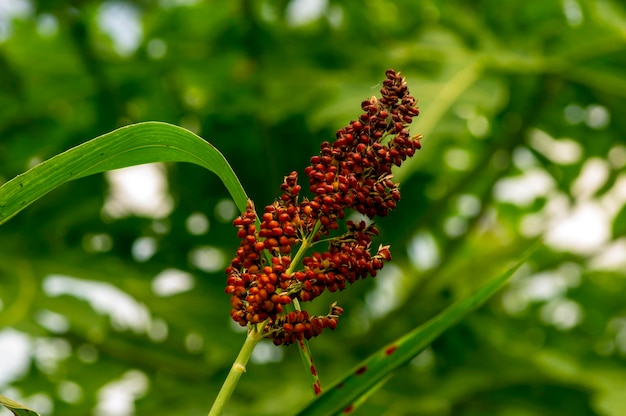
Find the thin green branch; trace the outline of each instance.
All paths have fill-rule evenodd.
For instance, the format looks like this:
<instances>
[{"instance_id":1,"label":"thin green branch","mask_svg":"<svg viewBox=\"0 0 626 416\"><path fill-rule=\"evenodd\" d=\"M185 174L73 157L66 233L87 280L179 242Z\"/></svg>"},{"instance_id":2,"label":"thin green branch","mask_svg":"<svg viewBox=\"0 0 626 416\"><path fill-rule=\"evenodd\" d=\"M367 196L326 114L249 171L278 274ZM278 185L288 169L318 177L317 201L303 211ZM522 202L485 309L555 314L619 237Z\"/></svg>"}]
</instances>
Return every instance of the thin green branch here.
<instances>
[{"instance_id":1,"label":"thin green branch","mask_svg":"<svg viewBox=\"0 0 626 416\"><path fill-rule=\"evenodd\" d=\"M321 383L316 371L311 351L307 339L299 340L299 351L301 359L311 387L315 395L319 395L321 391ZM291 275L296 266L298 265L308 249L314 245L314 237L319 231L321 227L321 222L317 221L315 224L311 233L302 239L302 243L292 261L287 271L287 273ZM293 302L293 307L300 312L301 308L298 299L294 297Z\"/></svg>"},{"instance_id":2,"label":"thin green branch","mask_svg":"<svg viewBox=\"0 0 626 416\"><path fill-rule=\"evenodd\" d=\"M310 234L303 236L301 245L293 258L289 267L286 272L287 274L291 275L301 260L304 256L306 252L314 243L314 236L318 233L321 226L320 221L317 221L314 226Z\"/></svg>"},{"instance_id":3,"label":"thin green branch","mask_svg":"<svg viewBox=\"0 0 626 416\"><path fill-rule=\"evenodd\" d=\"M246 366L251 356L253 351L257 344L263 337L263 329L266 323L264 322L253 326L249 329L247 337L222 386L215 400L211 409L207 416L217 416L221 415L226 404L230 398L241 376L246 370Z\"/></svg>"},{"instance_id":4,"label":"thin green branch","mask_svg":"<svg viewBox=\"0 0 626 416\"><path fill-rule=\"evenodd\" d=\"M268 320L250 327L247 337L218 394L208 415L211 416L220 416L226 404L232 395L241 376L246 370L246 366L258 342L266 335L264 328ZM286 273L291 274L306 252L312 245L312 240L321 227L319 220L315 225L311 233L302 239L302 243L292 260L291 264ZM308 374L312 378L313 386L319 386L317 391L321 391L319 379L311 370L313 362L308 344L305 339L301 344L300 352ZM300 310L299 302L295 298L293 301L295 309Z\"/></svg>"}]
</instances>

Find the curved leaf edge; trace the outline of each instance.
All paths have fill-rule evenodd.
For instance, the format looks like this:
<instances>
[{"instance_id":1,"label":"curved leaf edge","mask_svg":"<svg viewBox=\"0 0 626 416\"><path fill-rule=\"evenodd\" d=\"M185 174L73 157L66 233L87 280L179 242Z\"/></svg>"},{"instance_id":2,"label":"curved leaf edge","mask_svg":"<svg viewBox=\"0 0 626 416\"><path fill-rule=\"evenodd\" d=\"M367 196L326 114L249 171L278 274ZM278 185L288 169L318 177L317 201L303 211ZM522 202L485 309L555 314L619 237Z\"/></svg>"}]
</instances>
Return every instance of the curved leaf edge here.
<instances>
[{"instance_id":1,"label":"curved leaf edge","mask_svg":"<svg viewBox=\"0 0 626 416\"><path fill-rule=\"evenodd\" d=\"M214 146L195 134L183 128L167 123L150 121L134 124L119 128L90 140L48 159L0 186L0 225L4 223L37 200L66 182L94 174L116 169L154 162L188 162L204 167L218 176L227 189L239 210L244 212L248 197L239 180L225 158Z\"/></svg>"},{"instance_id":2,"label":"curved leaf edge","mask_svg":"<svg viewBox=\"0 0 626 416\"><path fill-rule=\"evenodd\" d=\"M489 280L466 298L460 300L450 306L433 318L417 327L395 341L381 348L360 363L300 411L296 415L317 416L336 415L352 413L363 401L384 384L396 370L410 361L421 352L440 335L487 301L492 296L507 284L516 271L526 262L528 258L540 245L542 241L537 241L525 252L515 264L496 277Z\"/></svg>"},{"instance_id":3,"label":"curved leaf edge","mask_svg":"<svg viewBox=\"0 0 626 416\"><path fill-rule=\"evenodd\" d=\"M0 404L12 412L16 416L41 416L36 411L32 410L17 402L2 395L0 395Z\"/></svg>"}]
</instances>

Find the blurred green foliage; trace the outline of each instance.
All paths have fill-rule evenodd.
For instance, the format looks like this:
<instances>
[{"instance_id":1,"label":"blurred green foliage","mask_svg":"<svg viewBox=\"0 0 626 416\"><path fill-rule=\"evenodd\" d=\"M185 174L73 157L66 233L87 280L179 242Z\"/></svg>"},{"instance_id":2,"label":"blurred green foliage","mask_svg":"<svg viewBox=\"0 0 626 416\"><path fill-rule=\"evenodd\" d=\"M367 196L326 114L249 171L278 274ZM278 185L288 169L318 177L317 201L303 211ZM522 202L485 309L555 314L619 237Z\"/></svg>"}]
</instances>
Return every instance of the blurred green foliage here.
<instances>
[{"instance_id":1,"label":"blurred green foliage","mask_svg":"<svg viewBox=\"0 0 626 416\"><path fill-rule=\"evenodd\" d=\"M325 311L334 299L346 310L337 330L310 342L322 382L329 383L383 345L425 321L516 258L536 236L546 235L546 246L537 252L502 294L448 332L379 390L357 414L367 415L622 415L626 410L626 208L626 117L626 6L619 0L509 1L251 1L65 1L22 0L0 3L0 183L65 149L129 123L155 119L180 125L205 137L227 157L258 208L278 196L283 175L302 169L324 140L333 140L334 132L360 114L360 101L377 93L387 67L402 71L422 110L412 132L424 134L423 150L396 174L404 194L396 212L380 222L380 243L391 244L394 260L378 278L360 282L341 294L327 294L310 307ZM162 214L115 215L103 205L112 197L112 176L96 175L65 185L0 227L0 392L50 415L121 414L206 414L245 336L231 325L223 271L237 244L224 189L216 176L193 165L168 164L164 170L171 209ZM312 398L296 348L262 347L239 385L229 411L233 414L292 414ZM185 273L186 291L164 296L154 278L170 268ZM112 385L120 386L130 397L113 396ZM115 292L114 313L103 307ZM117 403L122 409L102 408L102 403ZM26 358L14 373L15 356ZM97 282L79 295L84 281Z\"/></svg>"}]
</instances>

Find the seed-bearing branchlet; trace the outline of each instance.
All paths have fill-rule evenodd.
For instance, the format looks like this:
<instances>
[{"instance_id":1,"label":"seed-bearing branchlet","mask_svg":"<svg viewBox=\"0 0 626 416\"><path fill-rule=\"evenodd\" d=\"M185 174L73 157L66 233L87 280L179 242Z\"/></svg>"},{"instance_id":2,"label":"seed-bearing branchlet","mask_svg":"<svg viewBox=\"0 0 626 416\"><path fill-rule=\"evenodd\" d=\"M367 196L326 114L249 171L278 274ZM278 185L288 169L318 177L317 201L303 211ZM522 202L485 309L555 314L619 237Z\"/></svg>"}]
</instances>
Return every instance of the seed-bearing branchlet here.
<instances>
[{"instance_id":1,"label":"seed-bearing branchlet","mask_svg":"<svg viewBox=\"0 0 626 416\"><path fill-rule=\"evenodd\" d=\"M322 224L323 232L337 228L337 221L345 216L344 209L353 209L370 218L386 216L395 206L400 197L398 185L391 180L391 166L400 166L407 157L411 157L421 146L420 142L421 136L409 136L408 125L419 112L414 98L410 96L404 78L392 70L388 70L381 90L382 98L373 97L360 103L365 113L356 120L337 132L335 142L331 144L327 142L322 143L320 155L311 158L311 165L304 170L309 179L310 191L316 195L313 201L318 203L322 212L326 219Z\"/></svg>"},{"instance_id":2,"label":"seed-bearing branchlet","mask_svg":"<svg viewBox=\"0 0 626 416\"><path fill-rule=\"evenodd\" d=\"M299 340L310 339L317 336L326 328L333 330L336 328L339 316L343 313L343 309L334 303L331 307L329 313L324 316L309 316L308 312L304 311L294 311L283 315L276 320L268 324L265 329L267 333L271 336L275 345L289 345Z\"/></svg>"},{"instance_id":3,"label":"seed-bearing branchlet","mask_svg":"<svg viewBox=\"0 0 626 416\"><path fill-rule=\"evenodd\" d=\"M391 69L386 72L380 98L373 97L360 103L364 114L337 132L335 142L322 142L320 154L312 157L304 172L308 179L312 199L298 197L301 190L296 171L285 177L280 198L266 207L259 221L251 201L243 214L234 221L240 243L235 257L226 271L228 275L226 293L231 295L231 317L242 326L264 322L266 334L276 344L287 344L317 336L326 328L334 329L343 310L334 304L328 315L310 317L306 311L284 311L294 298L304 302L314 299L327 289L332 292L345 289L346 285L376 274L391 257L389 246L380 246L375 255L370 253L371 239L379 233L372 223L346 221L347 232L329 239L327 250L303 258L297 250L325 236L338 229L348 210L356 211L371 219L387 216L401 198L398 183L393 181L392 166L399 166L421 148L421 135L410 136L408 126L419 113L416 99L410 95L405 80L400 74ZM302 264L292 264L292 257L302 260Z\"/></svg>"}]
</instances>

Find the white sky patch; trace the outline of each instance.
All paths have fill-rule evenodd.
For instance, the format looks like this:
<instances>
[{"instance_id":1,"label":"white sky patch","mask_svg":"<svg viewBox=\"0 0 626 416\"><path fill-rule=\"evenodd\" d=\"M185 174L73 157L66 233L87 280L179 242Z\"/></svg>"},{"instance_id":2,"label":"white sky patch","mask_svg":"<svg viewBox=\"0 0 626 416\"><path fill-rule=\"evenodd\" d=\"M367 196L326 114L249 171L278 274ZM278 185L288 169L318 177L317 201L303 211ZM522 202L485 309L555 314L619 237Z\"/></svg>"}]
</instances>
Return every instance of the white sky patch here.
<instances>
[{"instance_id":1,"label":"white sky patch","mask_svg":"<svg viewBox=\"0 0 626 416\"><path fill-rule=\"evenodd\" d=\"M288 24L292 26L300 26L305 25L318 19L328 11L328 0L293 0L289 2L286 11L286 19Z\"/></svg>"},{"instance_id":2,"label":"white sky patch","mask_svg":"<svg viewBox=\"0 0 626 416\"><path fill-rule=\"evenodd\" d=\"M504 292L502 299L503 307L511 314L516 314L525 310L530 303L535 302L551 302L555 300L562 299L570 288L580 285L582 273L580 266L567 262L562 264L557 268L529 275L529 269L520 270L512 280L509 289Z\"/></svg>"},{"instance_id":3,"label":"white sky patch","mask_svg":"<svg viewBox=\"0 0 626 416\"><path fill-rule=\"evenodd\" d=\"M609 241L595 250L594 255L589 262L589 266L595 269L623 271L626 267L626 238L621 238L613 241ZM600 198L598 205L603 208L607 231L610 232L613 219L626 203L626 173L622 173L617 177L613 187Z\"/></svg>"},{"instance_id":4,"label":"white sky patch","mask_svg":"<svg viewBox=\"0 0 626 416\"><path fill-rule=\"evenodd\" d=\"M167 337L169 332L169 328L166 321L161 319L157 318L153 319L148 329L148 335L151 340L155 342L160 342L164 341Z\"/></svg>"},{"instance_id":5,"label":"white sky patch","mask_svg":"<svg viewBox=\"0 0 626 416\"><path fill-rule=\"evenodd\" d=\"M617 316L609 321L606 332L613 335L615 342L617 348L621 353L626 354L626 316Z\"/></svg>"},{"instance_id":6,"label":"white sky patch","mask_svg":"<svg viewBox=\"0 0 626 416\"><path fill-rule=\"evenodd\" d=\"M0 371L0 386L19 378L26 373L31 362L32 344L30 338L25 334L10 328L7 328L0 331L0 337L1 365L2 371Z\"/></svg>"},{"instance_id":7,"label":"white sky patch","mask_svg":"<svg viewBox=\"0 0 626 416\"><path fill-rule=\"evenodd\" d=\"M191 353L198 353L203 351L204 347L204 340L201 334L194 332L190 332L185 338L185 346L187 350Z\"/></svg>"},{"instance_id":8,"label":"white sky patch","mask_svg":"<svg viewBox=\"0 0 626 416\"><path fill-rule=\"evenodd\" d=\"M582 156L582 148L580 144L573 140L565 138L561 139L555 139L545 132L541 130L536 129L531 132L529 140L531 147L555 163L563 165L573 164L579 161Z\"/></svg>"},{"instance_id":9,"label":"white sky patch","mask_svg":"<svg viewBox=\"0 0 626 416\"><path fill-rule=\"evenodd\" d=\"M135 414L135 410L134 401L139 398L145 395L149 387L149 379L144 373L138 370L129 370L119 379L111 382L101 388L98 392L98 403L94 411L94 415L99 416L130 416Z\"/></svg>"},{"instance_id":10,"label":"white sky patch","mask_svg":"<svg viewBox=\"0 0 626 416\"><path fill-rule=\"evenodd\" d=\"M568 251L576 254L598 256L593 262L598 265L621 264L626 260L626 252L613 251L614 260L610 261L600 253L608 249L612 236L611 226L619 210L626 204L626 173L619 175L610 189L600 196L593 197L595 192L606 183L609 175L607 162L594 158L587 162L572 185L572 194L576 199L573 204L565 194L553 189L545 193L548 202L541 211L525 215L520 222L520 232L528 238L544 234L546 244L558 250ZM499 200L510 201L519 196L514 187L506 186L506 182L499 181L496 191L507 191L495 194ZM531 188L529 183L527 187L519 186L519 190L528 192ZM520 200L516 202L531 202L529 197L529 201Z\"/></svg>"},{"instance_id":11,"label":"white sky patch","mask_svg":"<svg viewBox=\"0 0 626 416\"><path fill-rule=\"evenodd\" d=\"M585 122L590 128L598 130L606 128L610 122L610 114L607 108L603 106L596 104L592 104L587 107L586 111Z\"/></svg>"},{"instance_id":12,"label":"white sky patch","mask_svg":"<svg viewBox=\"0 0 626 416\"><path fill-rule=\"evenodd\" d=\"M563 0L563 11L567 21L570 26L574 27L578 26L582 23L584 19L582 10L580 6L576 0Z\"/></svg>"},{"instance_id":13,"label":"white sky patch","mask_svg":"<svg viewBox=\"0 0 626 416\"><path fill-rule=\"evenodd\" d=\"M11 37L13 29L12 26L12 20L16 18L25 18L29 16L33 13L33 7L31 2L27 0L0 0L0 43Z\"/></svg>"},{"instance_id":14,"label":"white sky patch","mask_svg":"<svg viewBox=\"0 0 626 416\"><path fill-rule=\"evenodd\" d=\"M402 282L403 276L401 270L392 264L388 264L380 272L378 276L375 280L375 286L373 290L367 294L365 300L368 306L367 310L373 318L378 318L382 317L393 310L400 303L403 286Z\"/></svg>"},{"instance_id":15,"label":"white sky patch","mask_svg":"<svg viewBox=\"0 0 626 416\"><path fill-rule=\"evenodd\" d=\"M526 147L518 147L514 149L512 156L513 163L517 168L521 170L526 170L538 166L538 162L535 155Z\"/></svg>"},{"instance_id":16,"label":"white sky patch","mask_svg":"<svg viewBox=\"0 0 626 416\"><path fill-rule=\"evenodd\" d=\"M156 239L152 237L138 237L133 243L131 248L131 252L134 259L138 262L144 262L150 259L156 252L158 248Z\"/></svg>"},{"instance_id":17,"label":"white sky patch","mask_svg":"<svg viewBox=\"0 0 626 416\"><path fill-rule=\"evenodd\" d=\"M490 130L490 126L489 119L485 116L481 114L478 114L475 116L467 119L466 124L467 122L467 128L470 133L475 137L480 138L486 137Z\"/></svg>"},{"instance_id":18,"label":"white sky patch","mask_svg":"<svg viewBox=\"0 0 626 416\"><path fill-rule=\"evenodd\" d=\"M555 181L545 170L538 168L532 168L527 170L521 175L501 179L495 184L494 189L495 198L502 202L509 202L524 207L529 205L539 197L546 197L555 187Z\"/></svg>"},{"instance_id":19,"label":"white sky patch","mask_svg":"<svg viewBox=\"0 0 626 416\"><path fill-rule=\"evenodd\" d=\"M466 218L456 215L446 219L444 223L444 232L450 237L454 238L458 237L462 235L467 231L468 227L468 222Z\"/></svg>"},{"instance_id":20,"label":"white sky patch","mask_svg":"<svg viewBox=\"0 0 626 416\"><path fill-rule=\"evenodd\" d=\"M467 150L459 148L454 148L446 151L444 155L444 159L447 165L452 169L460 171L464 171L468 170L471 166L471 154Z\"/></svg>"},{"instance_id":21,"label":"white sky patch","mask_svg":"<svg viewBox=\"0 0 626 416\"><path fill-rule=\"evenodd\" d=\"M42 392L40 393L36 393L21 400L18 401L23 404L32 409L37 409L38 412L43 415L52 413L54 407L54 403L48 394Z\"/></svg>"},{"instance_id":22,"label":"white sky patch","mask_svg":"<svg viewBox=\"0 0 626 416\"><path fill-rule=\"evenodd\" d=\"M533 238L537 237L543 233L546 228L547 220L546 215L542 213L530 213L522 216L520 222L520 233L526 238Z\"/></svg>"},{"instance_id":23,"label":"white sky patch","mask_svg":"<svg viewBox=\"0 0 626 416\"><path fill-rule=\"evenodd\" d=\"M594 255L588 262L588 268L596 270L607 270L622 271L626 269L626 237L621 238L616 240L605 246Z\"/></svg>"},{"instance_id":24,"label":"white sky patch","mask_svg":"<svg viewBox=\"0 0 626 416\"><path fill-rule=\"evenodd\" d=\"M578 285L580 279L572 281L567 275L556 270L551 270L535 274L522 281L520 289L527 300L532 301L540 301L549 300L559 296L564 295L569 287Z\"/></svg>"},{"instance_id":25,"label":"white sky patch","mask_svg":"<svg viewBox=\"0 0 626 416\"><path fill-rule=\"evenodd\" d=\"M546 243L552 247L562 250L580 254L587 254L593 252L611 239L610 222L605 212L598 203L592 202L585 202L576 205L568 212L563 212L559 218L554 218L546 234Z\"/></svg>"},{"instance_id":26,"label":"white sky patch","mask_svg":"<svg viewBox=\"0 0 626 416\"><path fill-rule=\"evenodd\" d=\"M260 14L263 19L268 22L272 22L276 21L277 17L278 17L275 9L266 2L261 2Z\"/></svg>"},{"instance_id":27,"label":"white sky patch","mask_svg":"<svg viewBox=\"0 0 626 416\"><path fill-rule=\"evenodd\" d=\"M34 360L38 368L43 372L48 374L52 374L58 371L59 364L71 355L71 347L68 341L62 338L38 338L33 342Z\"/></svg>"},{"instance_id":28,"label":"white sky patch","mask_svg":"<svg viewBox=\"0 0 626 416\"><path fill-rule=\"evenodd\" d=\"M195 283L192 275L186 272L176 269L165 269L154 278L152 282L152 289L155 294L162 297L170 296L188 291L193 288Z\"/></svg>"},{"instance_id":29,"label":"white sky patch","mask_svg":"<svg viewBox=\"0 0 626 416\"><path fill-rule=\"evenodd\" d=\"M205 272L210 273L223 269L226 263L226 257L220 249L210 246L201 246L190 251L189 256L190 262L196 267Z\"/></svg>"},{"instance_id":30,"label":"white sky patch","mask_svg":"<svg viewBox=\"0 0 626 416\"><path fill-rule=\"evenodd\" d=\"M171 197L168 192L168 184L164 166L157 163L135 166L106 172L105 176L110 185L110 192L105 201L103 211L105 215L116 218L132 215L144 216L151 218L164 218L172 211L174 205Z\"/></svg>"},{"instance_id":31,"label":"white sky patch","mask_svg":"<svg viewBox=\"0 0 626 416\"><path fill-rule=\"evenodd\" d=\"M70 328L70 324L68 320L65 316L52 311L46 310L39 310L35 315L35 321L40 325L54 333L63 333L67 332Z\"/></svg>"},{"instance_id":32,"label":"white sky patch","mask_svg":"<svg viewBox=\"0 0 626 416\"><path fill-rule=\"evenodd\" d=\"M615 215L626 203L626 173L620 173L616 179L614 184L611 189L604 194L600 199L602 206L606 208L610 215Z\"/></svg>"},{"instance_id":33,"label":"white sky patch","mask_svg":"<svg viewBox=\"0 0 626 416\"><path fill-rule=\"evenodd\" d=\"M490 128L490 123L488 118L483 114L479 112L478 108L472 105L459 105L454 109L459 117L465 119L467 128L468 130L474 137L481 138L485 137L488 133Z\"/></svg>"},{"instance_id":34,"label":"white sky patch","mask_svg":"<svg viewBox=\"0 0 626 416\"><path fill-rule=\"evenodd\" d=\"M27 17L32 14L33 10L32 2L27 0L0 0L0 18L4 19L19 18L23 18Z\"/></svg>"},{"instance_id":35,"label":"white sky patch","mask_svg":"<svg viewBox=\"0 0 626 416\"><path fill-rule=\"evenodd\" d=\"M48 13L40 14L37 20L37 31L40 36L47 38L55 36L58 32L58 28L59 24L57 18L53 15Z\"/></svg>"},{"instance_id":36,"label":"white sky patch","mask_svg":"<svg viewBox=\"0 0 626 416\"><path fill-rule=\"evenodd\" d=\"M571 189L572 195L577 198L586 199L590 199L597 190L604 185L609 177L610 170L610 166L605 160L598 158L590 158L584 164L580 174L573 183Z\"/></svg>"},{"instance_id":37,"label":"white sky patch","mask_svg":"<svg viewBox=\"0 0 626 416\"><path fill-rule=\"evenodd\" d=\"M591 199L579 198L573 207L556 212L551 217L546 235L546 243L556 248L580 254L600 254L609 243L612 237L611 229L613 220L621 208L626 202L626 174L620 174L611 188L599 198ZM589 170L585 168L575 183L584 180L585 172L592 172L587 175L592 178L597 175L593 173L593 166L601 166L591 161ZM626 253L616 253L615 263L619 264L626 259ZM603 181L590 179L590 182L598 183ZM605 168L596 168L600 170Z\"/></svg>"},{"instance_id":38,"label":"white sky patch","mask_svg":"<svg viewBox=\"0 0 626 416\"><path fill-rule=\"evenodd\" d=\"M90 281L68 276L51 274L45 277L43 284L44 291L50 296L70 295L87 301L93 309L100 313L109 315L114 328L121 330L130 329L137 333L145 333L150 321L149 313L145 305L141 304L129 295L118 288L106 282Z\"/></svg>"},{"instance_id":39,"label":"white sky patch","mask_svg":"<svg viewBox=\"0 0 626 416\"><path fill-rule=\"evenodd\" d=\"M192 6L200 2L200 0L159 0L159 5L164 8L168 8L183 7Z\"/></svg>"},{"instance_id":40,"label":"white sky patch","mask_svg":"<svg viewBox=\"0 0 626 416\"><path fill-rule=\"evenodd\" d=\"M344 20L344 14L343 10L339 4L331 4L328 10L327 15L329 23L332 27L337 28L341 26Z\"/></svg>"},{"instance_id":41,"label":"white sky patch","mask_svg":"<svg viewBox=\"0 0 626 416\"><path fill-rule=\"evenodd\" d=\"M543 321L554 326L558 329L563 330L567 330L573 328L581 322L583 317L583 312L581 306L575 301L568 299L555 299L544 305L541 311L541 317Z\"/></svg>"},{"instance_id":42,"label":"white sky patch","mask_svg":"<svg viewBox=\"0 0 626 416\"><path fill-rule=\"evenodd\" d=\"M194 212L187 218L185 224L187 229L190 234L195 235L201 235L207 233L210 225L209 220L203 213L199 212Z\"/></svg>"},{"instance_id":43,"label":"white sky patch","mask_svg":"<svg viewBox=\"0 0 626 416\"><path fill-rule=\"evenodd\" d=\"M167 51L167 44L163 40L159 38L155 38L150 40L147 45L147 52L149 57L156 60L161 59L166 55Z\"/></svg>"},{"instance_id":44,"label":"white sky patch","mask_svg":"<svg viewBox=\"0 0 626 416\"><path fill-rule=\"evenodd\" d=\"M137 49L141 42L143 37L143 32L141 24L141 17L138 9L129 3L118 1L108 1L101 4L98 11L97 22L101 30L109 36L113 43L115 51L122 56L129 56Z\"/></svg>"},{"instance_id":45,"label":"white sky patch","mask_svg":"<svg viewBox=\"0 0 626 416\"><path fill-rule=\"evenodd\" d=\"M58 396L64 401L68 403L78 403L82 400L83 394L82 387L78 384L72 381L64 380L59 383L57 389Z\"/></svg>"},{"instance_id":46,"label":"white sky patch","mask_svg":"<svg viewBox=\"0 0 626 416\"><path fill-rule=\"evenodd\" d=\"M236 205L232 200L228 199L221 199L215 206L214 211L215 217L221 222L226 223L230 223L240 213Z\"/></svg>"},{"instance_id":47,"label":"white sky patch","mask_svg":"<svg viewBox=\"0 0 626 416\"><path fill-rule=\"evenodd\" d=\"M263 340L258 343L253 352L251 358L252 361L257 364L263 364L280 362L283 358L284 354L284 348L278 348L270 341Z\"/></svg>"},{"instance_id":48,"label":"white sky patch","mask_svg":"<svg viewBox=\"0 0 626 416\"><path fill-rule=\"evenodd\" d=\"M614 145L610 150L608 154L608 159L612 165L616 169L623 169L626 165L626 146L620 145Z\"/></svg>"},{"instance_id":49,"label":"white sky patch","mask_svg":"<svg viewBox=\"0 0 626 416\"><path fill-rule=\"evenodd\" d=\"M410 261L419 270L428 270L437 266L440 261L440 255L438 246L432 234L425 232L419 232L410 241L407 249Z\"/></svg>"},{"instance_id":50,"label":"white sky patch","mask_svg":"<svg viewBox=\"0 0 626 416\"><path fill-rule=\"evenodd\" d=\"M480 199L476 196L472 194L460 194L457 198L456 204L458 212L461 216L470 218L475 216L480 213L481 207L481 203Z\"/></svg>"}]
</instances>

